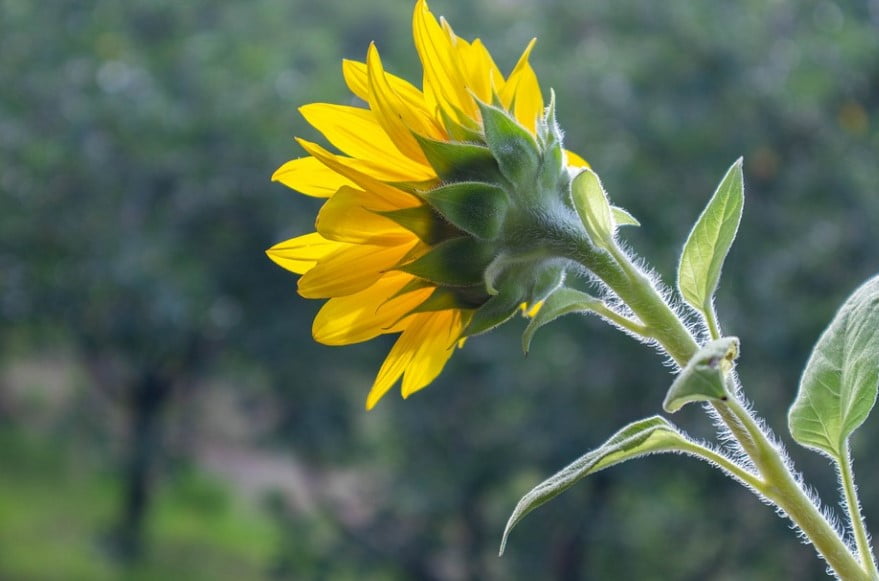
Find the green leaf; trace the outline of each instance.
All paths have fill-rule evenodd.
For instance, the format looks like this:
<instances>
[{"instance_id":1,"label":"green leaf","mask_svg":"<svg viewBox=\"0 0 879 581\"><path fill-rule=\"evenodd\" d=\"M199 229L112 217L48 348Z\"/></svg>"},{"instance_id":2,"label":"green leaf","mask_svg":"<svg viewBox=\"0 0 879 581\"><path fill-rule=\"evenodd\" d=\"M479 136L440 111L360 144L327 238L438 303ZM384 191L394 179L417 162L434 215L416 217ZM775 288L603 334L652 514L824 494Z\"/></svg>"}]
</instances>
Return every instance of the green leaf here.
<instances>
[{"instance_id":1,"label":"green leaf","mask_svg":"<svg viewBox=\"0 0 879 581\"><path fill-rule=\"evenodd\" d=\"M444 182L471 181L494 181L501 176L496 161L490 151L486 146L473 143L461 142L437 141L415 134L416 139L430 164Z\"/></svg>"},{"instance_id":2,"label":"green leaf","mask_svg":"<svg viewBox=\"0 0 879 581\"><path fill-rule=\"evenodd\" d=\"M716 191L694 226L685 244L681 257L678 272L678 287L684 301L703 313L708 313L714 293L717 288L723 264L737 232L742 213L744 199L741 157L729 169Z\"/></svg>"},{"instance_id":3,"label":"green leaf","mask_svg":"<svg viewBox=\"0 0 879 581\"><path fill-rule=\"evenodd\" d=\"M505 191L500 187L490 184L478 182L457 182L422 193L422 197L445 218L456 227L478 238L493 239L499 234L510 202Z\"/></svg>"},{"instance_id":4,"label":"green leaf","mask_svg":"<svg viewBox=\"0 0 879 581\"><path fill-rule=\"evenodd\" d=\"M487 145L497 162L502 174L517 189L532 189L535 183L540 164L540 155L537 142L530 132L503 110L476 100L481 112Z\"/></svg>"},{"instance_id":5,"label":"green leaf","mask_svg":"<svg viewBox=\"0 0 879 581\"><path fill-rule=\"evenodd\" d=\"M606 247L612 243L613 233L615 228L612 211L604 189L597 175L591 169L585 168L573 180L571 190L574 205L580 217L582 222L594 243Z\"/></svg>"},{"instance_id":6,"label":"green leaf","mask_svg":"<svg viewBox=\"0 0 879 581\"><path fill-rule=\"evenodd\" d=\"M616 433L599 448L586 454L534 488L520 500L509 519L504 531L500 549L502 556L510 532L528 513L568 489L584 477L619 463L652 453L672 451L692 451L692 442L679 432L671 423L658 415L630 424Z\"/></svg>"},{"instance_id":7,"label":"green leaf","mask_svg":"<svg viewBox=\"0 0 879 581\"><path fill-rule=\"evenodd\" d=\"M629 225L638 227L640 226L640 222L626 210L623 208L615 206L611 206L612 215L616 225L619 226L625 226Z\"/></svg>"},{"instance_id":8,"label":"green leaf","mask_svg":"<svg viewBox=\"0 0 879 581\"><path fill-rule=\"evenodd\" d=\"M733 368L739 352L739 340L734 337L726 337L709 342L694 355L672 384L663 403L663 407L667 412L674 413L687 403L695 401L724 400L728 397L726 386L726 378Z\"/></svg>"},{"instance_id":9,"label":"green leaf","mask_svg":"<svg viewBox=\"0 0 879 581\"><path fill-rule=\"evenodd\" d=\"M425 243L433 245L453 237L460 237L463 233L458 230L446 220L442 219L430 205L424 204L420 206L389 211L380 211L374 213L388 218L414 234Z\"/></svg>"},{"instance_id":10,"label":"green leaf","mask_svg":"<svg viewBox=\"0 0 879 581\"><path fill-rule=\"evenodd\" d=\"M788 414L789 428L795 440L802 445L839 460L849 437L867 418L876 401L879 382L879 275L867 281L848 298L818 341L812 352L801 379L798 394Z\"/></svg>"},{"instance_id":11,"label":"green leaf","mask_svg":"<svg viewBox=\"0 0 879 581\"><path fill-rule=\"evenodd\" d=\"M501 287L500 292L492 296L481 306L476 310L467 326L461 334L462 338L481 334L489 331L509 320L519 310L519 306L526 300L525 291L521 286L514 284L506 284Z\"/></svg>"},{"instance_id":12,"label":"green leaf","mask_svg":"<svg viewBox=\"0 0 879 581\"><path fill-rule=\"evenodd\" d=\"M468 237L462 237L445 241L432 248L429 252L409 263L399 266L398 269L435 283L450 286L472 286L482 283L484 270L492 260L492 249L488 246Z\"/></svg>"},{"instance_id":13,"label":"green leaf","mask_svg":"<svg viewBox=\"0 0 879 581\"><path fill-rule=\"evenodd\" d=\"M536 315L531 319L522 336L522 344L523 352L528 353L533 336L539 328L566 314L589 311L597 304L601 304L601 300L590 295L574 289L564 287L558 289L549 296Z\"/></svg>"}]
</instances>

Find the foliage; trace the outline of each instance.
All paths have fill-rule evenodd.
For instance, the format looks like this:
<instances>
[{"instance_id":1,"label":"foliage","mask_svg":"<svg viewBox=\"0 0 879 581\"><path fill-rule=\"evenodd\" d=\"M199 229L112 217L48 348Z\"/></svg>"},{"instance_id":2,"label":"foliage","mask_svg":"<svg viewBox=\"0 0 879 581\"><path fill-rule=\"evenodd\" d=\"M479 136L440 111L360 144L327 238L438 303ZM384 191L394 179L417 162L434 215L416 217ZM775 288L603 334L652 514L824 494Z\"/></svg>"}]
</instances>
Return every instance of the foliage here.
<instances>
[{"instance_id":1,"label":"foliage","mask_svg":"<svg viewBox=\"0 0 879 581\"><path fill-rule=\"evenodd\" d=\"M21 350L11 348L13 334L27 329L29 355L45 353L47 335L82 345L86 331L126 378L136 362L174 359L193 329L212 353L189 374L183 393L217 372L270 375L276 419L258 439L260 446L305 458L317 475L334 465L377 487L358 497L369 509L360 521L347 520L344 505L324 494L319 515L278 509L290 574L328 571L391 578L583 578L585 561L597 578L822 578L808 552L755 501L708 470L696 470L673 457L603 472L529 517L528 526L516 530L516 550L497 561L496 537L520 493L625 423L653 414L668 383L667 369L600 325L570 317L541 332L525 360L517 357L516 329L474 339L438 385L415 398L363 414L362 397L383 348L370 345L339 350L314 346L302 325L314 312L294 295L290 280L265 261L261 252L277 239L306 232L310 213L267 178L298 151L289 136L308 134L294 107L300 103L347 98L338 75L341 57L362 59L365 44L375 39L396 74L412 79L416 68L407 33L410 5L393 0L366 3L263 0L255 2L31 2L4 0L0 3L0 338L8 364ZM780 426L809 350L847 291L876 271L877 179L879 56L876 8L862 2L655 3L648 0L577 2L567 0L459 3L433 0L431 8L455 22L459 35L484 38L506 73L530 36L539 37L532 60L544 83L557 89L558 120L566 129L566 146L586 156L617 200L645 224L624 233L671 283L679 250L720 169L742 153L749 200L716 302L745 347L738 371L772 424ZM93 413L87 396L78 395L65 418L44 429L77 439L84 424L99 436L86 442L115 475L121 454L105 445L121 439L112 418ZM820 460L792 449L793 458L830 494L836 486ZM9 404L9 385L0 388L1 421L26 425L32 416ZM114 517L105 495L91 491L80 497L83 510ZM879 510L879 488L863 486L861 499L868 518ZM19 497L32 485L25 477L9 479L2 498ZM705 429L688 406L676 420L697 436ZM853 444L877 439L875 420L853 434ZM879 465L867 462L858 470L863 482L879 482ZM158 546L182 546L161 527L151 535ZM685 563L667 560L666 540L672 536ZM164 419L187 414L174 399ZM694 516L708 511L718 520L693 525ZM14 546L0 536L1 561ZM592 526L557 517L575 512ZM46 519L65 512L46 504ZM77 543L78 561L93 553ZM185 417L200 430L200 417Z\"/></svg>"}]
</instances>

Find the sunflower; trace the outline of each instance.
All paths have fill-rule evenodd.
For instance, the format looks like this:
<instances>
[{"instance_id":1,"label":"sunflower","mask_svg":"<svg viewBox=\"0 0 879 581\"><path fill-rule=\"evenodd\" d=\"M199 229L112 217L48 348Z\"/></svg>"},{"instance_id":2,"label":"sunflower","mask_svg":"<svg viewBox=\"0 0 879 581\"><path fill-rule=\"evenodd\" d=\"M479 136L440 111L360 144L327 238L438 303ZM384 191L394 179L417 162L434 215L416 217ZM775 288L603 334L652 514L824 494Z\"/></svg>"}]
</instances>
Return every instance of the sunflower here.
<instances>
[{"instance_id":1,"label":"sunflower","mask_svg":"<svg viewBox=\"0 0 879 581\"><path fill-rule=\"evenodd\" d=\"M271 178L303 194L327 199L316 217L316 231L275 245L266 254L280 266L300 275L298 291L305 298L328 299L312 323L314 340L327 345L345 345L369 340L384 334L399 334L377 375L365 403L368 410L402 378L402 397L407 397L432 382L464 338L497 325L520 309L532 314L549 293L560 285L565 272L550 262L535 269L533 261L523 260L505 244L504 224L538 181L566 187L569 166L586 166L582 159L560 148L560 137L548 112L529 58L535 41L528 44L509 76L504 77L480 39L469 42L457 37L447 22L432 15L425 0L416 2L413 19L414 43L423 67L423 89L385 71L376 45L369 46L365 62L343 61L343 74L348 87L367 107L317 103L300 107L301 114L340 154L303 139L297 140L309 156L286 162ZM549 179L543 177L549 151L557 161ZM518 278L510 274L525 263L529 270Z\"/></svg>"}]
</instances>

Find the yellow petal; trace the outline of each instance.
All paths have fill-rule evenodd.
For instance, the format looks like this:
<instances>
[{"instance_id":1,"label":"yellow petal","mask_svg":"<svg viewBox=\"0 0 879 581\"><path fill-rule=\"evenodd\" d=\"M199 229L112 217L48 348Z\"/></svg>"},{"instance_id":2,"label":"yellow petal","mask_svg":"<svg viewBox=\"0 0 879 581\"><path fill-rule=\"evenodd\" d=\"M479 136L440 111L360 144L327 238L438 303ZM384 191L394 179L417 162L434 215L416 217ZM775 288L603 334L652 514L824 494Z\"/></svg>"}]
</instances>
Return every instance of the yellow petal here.
<instances>
[{"instance_id":1,"label":"yellow petal","mask_svg":"<svg viewBox=\"0 0 879 581\"><path fill-rule=\"evenodd\" d=\"M402 384L402 395L405 399L417 391L424 388L437 377L454 351L455 345L462 329L461 320L461 312L456 310L434 312L423 324L420 341L412 358L405 371Z\"/></svg>"},{"instance_id":2,"label":"yellow petal","mask_svg":"<svg viewBox=\"0 0 879 581\"><path fill-rule=\"evenodd\" d=\"M277 244L266 251L269 258L281 267L298 274L304 274L316 265L318 261L346 246L337 242L326 239L316 232L294 238Z\"/></svg>"},{"instance_id":3,"label":"yellow petal","mask_svg":"<svg viewBox=\"0 0 879 581\"><path fill-rule=\"evenodd\" d=\"M422 92L407 81L390 73L384 72L385 79L393 91L409 108L420 111L427 117L432 117L432 110L428 107ZM369 78L367 65L364 63L345 59L343 63L343 73L346 83L351 91L365 102L369 102ZM435 124L435 131L429 135L443 135L439 124Z\"/></svg>"},{"instance_id":4,"label":"yellow petal","mask_svg":"<svg viewBox=\"0 0 879 581\"><path fill-rule=\"evenodd\" d=\"M316 103L301 107L299 110L308 122L319 131L336 147L349 156L370 162L381 175L380 179L387 181L420 181L431 179L435 174L430 166L423 165L401 154L376 119L372 111L360 108L338 105Z\"/></svg>"},{"instance_id":5,"label":"yellow petal","mask_svg":"<svg viewBox=\"0 0 879 581\"><path fill-rule=\"evenodd\" d=\"M385 246L390 245L408 244L416 241L416 236L390 219L375 212L398 209L389 205L379 198L361 190L348 187L343 187L324 204L317 216L316 229L325 238L339 242L376 244Z\"/></svg>"},{"instance_id":6,"label":"yellow petal","mask_svg":"<svg viewBox=\"0 0 879 581\"><path fill-rule=\"evenodd\" d=\"M306 298L326 298L350 295L366 288L375 282L386 272L394 268L397 264L415 244L392 246L363 245L346 246L321 260L299 279L298 288L300 295Z\"/></svg>"},{"instance_id":7,"label":"yellow petal","mask_svg":"<svg viewBox=\"0 0 879 581\"><path fill-rule=\"evenodd\" d=\"M371 410L384 394L403 376L402 395L406 397L429 384L440 372L454 350L455 344L463 326L463 315L461 311L452 310L436 312L415 314L408 318L409 324L395 343L384 362L367 397L366 408Z\"/></svg>"},{"instance_id":8,"label":"yellow petal","mask_svg":"<svg viewBox=\"0 0 879 581\"><path fill-rule=\"evenodd\" d=\"M418 134L440 139L444 139L444 133L438 131L435 120L429 112L412 108L395 92L386 79L379 54L374 44L370 44L367 55L368 84L369 88L368 102L378 121L392 141L403 154L425 166L429 165L419 145L414 137L413 132Z\"/></svg>"},{"instance_id":9,"label":"yellow petal","mask_svg":"<svg viewBox=\"0 0 879 581\"><path fill-rule=\"evenodd\" d=\"M431 287L396 296L399 291L412 280L412 276L398 272L392 272L383 276L368 288L360 292L344 297L331 298L319 311L313 323L313 336L316 341L329 345L345 345L369 340L381 334L389 332L389 328L419 305L434 291Z\"/></svg>"},{"instance_id":10,"label":"yellow petal","mask_svg":"<svg viewBox=\"0 0 879 581\"><path fill-rule=\"evenodd\" d=\"M366 400L366 409L371 410L381 398L399 380L415 353L417 336L404 331L394 344L379 371Z\"/></svg>"},{"instance_id":11,"label":"yellow petal","mask_svg":"<svg viewBox=\"0 0 879 581\"><path fill-rule=\"evenodd\" d=\"M590 168L591 166L586 160L577 154L569 150L566 150L567 165L574 167L581 168Z\"/></svg>"},{"instance_id":12,"label":"yellow petal","mask_svg":"<svg viewBox=\"0 0 879 581\"><path fill-rule=\"evenodd\" d=\"M537 119L543 114L544 103L536 75L530 65L528 59L537 39L532 39L524 51L509 77L500 95L502 103L508 108L512 107L515 118L524 126L534 133Z\"/></svg>"},{"instance_id":13,"label":"yellow petal","mask_svg":"<svg viewBox=\"0 0 879 581\"><path fill-rule=\"evenodd\" d=\"M413 34L416 48L424 70L424 92L429 106L439 106L451 114L459 111L471 118L475 118L477 110L476 104L470 95L452 47L452 42L455 38L451 30L444 31L431 12L425 0L419 0L416 5L413 17Z\"/></svg>"},{"instance_id":14,"label":"yellow petal","mask_svg":"<svg viewBox=\"0 0 879 581\"><path fill-rule=\"evenodd\" d=\"M413 195L382 182L373 176L361 171L361 166L357 164L357 160L334 155L318 145L302 139L297 139L300 145L310 154L335 171L370 193L383 199L389 206L400 209L422 205L421 201Z\"/></svg>"},{"instance_id":15,"label":"yellow petal","mask_svg":"<svg viewBox=\"0 0 879 581\"><path fill-rule=\"evenodd\" d=\"M501 91L504 85L503 76L490 54L479 39L474 40L472 45L458 38L455 47L459 55L459 59L462 64L462 69L467 81L467 86L478 99L486 103L491 103L495 95Z\"/></svg>"},{"instance_id":16,"label":"yellow petal","mask_svg":"<svg viewBox=\"0 0 879 581\"><path fill-rule=\"evenodd\" d=\"M353 184L352 182L328 167L313 157L305 157L286 162L272 175L272 181L277 181L293 189L310 196L326 198L332 196L340 187Z\"/></svg>"}]
</instances>

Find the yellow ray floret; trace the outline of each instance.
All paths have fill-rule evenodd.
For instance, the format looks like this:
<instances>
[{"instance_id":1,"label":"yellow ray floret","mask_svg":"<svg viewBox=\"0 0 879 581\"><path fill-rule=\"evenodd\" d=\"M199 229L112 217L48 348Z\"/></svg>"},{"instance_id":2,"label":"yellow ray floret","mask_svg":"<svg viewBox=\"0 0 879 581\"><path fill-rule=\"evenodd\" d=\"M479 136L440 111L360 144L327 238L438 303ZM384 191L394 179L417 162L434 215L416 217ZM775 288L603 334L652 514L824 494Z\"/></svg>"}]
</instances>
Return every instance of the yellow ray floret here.
<instances>
[{"instance_id":1,"label":"yellow ray floret","mask_svg":"<svg viewBox=\"0 0 879 581\"><path fill-rule=\"evenodd\" d=\"M544 108L543 97L529 59L535 41L528 44L509 76L505 78L481 41L459 39L446 21L435 18L424 0L417 1L413 17L413 38L423 69L422 88L387 72L375 45L369 45L365 62L343 61L342 71L348 88L366 104L364 108L324 103L304 105L299 112L337 151L301 139L297 140L309 156L285 163L272 178L309 196L327 199L316 220L316 231L281 243L268 250L270 258L284 268L300 275L298 290L306 298L328 299L312 323L315 340L330 345L345 345L369 340L383 334L399 334L376 378L365 405L370 408L399 381L404 398L426 386L438 375L461 340L461 334L480 305L478 296L423 279L406 272L407 266L446 240L467 234L457 231L431 211L419 194L442 184L422 147L424 138L437 142L451 141L453 130L481 131L480 103L498 103L533 133ZM581 158L570 155L570 165L586 164Z\"/></svg>"}]
</instances>

